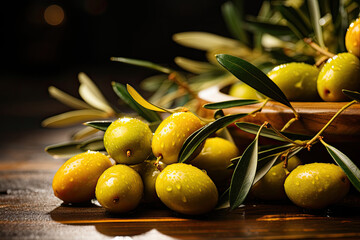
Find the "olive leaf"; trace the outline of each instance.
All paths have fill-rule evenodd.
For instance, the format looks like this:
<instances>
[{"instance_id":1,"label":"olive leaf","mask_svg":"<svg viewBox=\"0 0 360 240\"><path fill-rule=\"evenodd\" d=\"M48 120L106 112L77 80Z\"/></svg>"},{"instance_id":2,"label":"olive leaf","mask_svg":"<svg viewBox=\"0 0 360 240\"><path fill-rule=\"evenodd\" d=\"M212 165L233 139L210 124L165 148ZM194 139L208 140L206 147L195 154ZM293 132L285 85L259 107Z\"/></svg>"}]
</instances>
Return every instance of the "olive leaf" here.
<instances>
[{"instance_id":1,"label":"olive leaf","mask_svg":"<svg viewBox=\"0 0 360 240\"><path fill-rule=\"evenodd\" d=\"M238 122L234 124L242 130L249 133L256 134L261 126L256 124L244 122ZM260 135L264 137L269 138L276 140L282 141L286 141L286 140L278 135L271 129L266 128L261 131ZM283 135L292 140L310 140L311 136L300 134L285 132L281 132Z\"/></svg>"},{"instance_id":2,"label":"olive leaf","mask_svg":"<svg viewBox=\"0 0 360 240\"><path fill-rule=\"evenodd\" d=\"M96 129L103 131L106 131L108 127L109 127L112 122L113 121L88 121L90 122L85 122L84 125L95 128Z\"/></svg>"},{"instance_id":3,"label":"olive leaf","mask_svg":"<svg viewBox=\"0 0 360 240\"><path fill-rule=\"evenodd\" d=\"M321 140L322 143L325 147L330 155L336 163L340 166L347 176L354 187L360 192L360 171L358 167L343 153L334 147Z\"/></svg>"},{"instance_id":4,"label":"olive leaf","mask_svg":"<svg viewBox=\"0 0 360 240\"><path fill-rule=\"evenodd\" d=\"M303 39L311 34L311 29L310 25L306 19L295 9L292 7L283 5L279 5L278 7L278 11L280 12L283 17L283 18L287 20L287 24L289 27L299 39Z\"/></svg>"},{"instance_id":5,"label":"olive leaf","mask_svg":"<svg viewBox=\"0 0 360 240\"><path fill-rule=\"evenodd\" d=\"M170 69L154 63L147 61L135 59L126 58L122 57L111 57L110 60L124 63L134 65L143 67L155 70L164 73L169 74L174 71Z\"/></svg>"},{"instance_id":6,"label":"olive leaf","mask_svg":"<svg viewBox=\"0 0 360 240\"><path fill-rule=\"evenodd\" d=\"M276 37L281 38L281 36L289 36L294 35L290 28L286 25L279 24L270 22L271 21L266 21L255 18L247 18L246 21L246 25L249 30L255 33L261 32L262 33L266 33L272 35Z\"/></svg>"},{"instance_id":7,"label":"olive leaf","mask_svg":"<svg viewBox=\"0 0 360 240\"><path fill-rule=\"evenodd\" d=\"M45 150L48 154L52 155L55 158L60 158L71 157L78 154L85 152L89 150L96 151L100 151L104 150L103 139L102 137L97 137L95 138L80 142L69 142L52 145L46 147Z\"/></svg>"},{"instance_id":8,"label":"olive leaf","mask_svg":"<svg viewBox=\"0 0 360 240\"><path fill-rule=\"evenodd\" d=\"M348 97L359 102L360 102L360 93L356 91L352 91L344 89L342 90L343 94L344 94Z\"/></svg>"},{"instance_id":9,"label":"olive leaf","mask_svg":"<svg viewBox=\"0 0 360 240\"><path fill-rule=\"evenodd\" d=\"M219 210L224 209L229 207L229 194L230 188L228 188L220 195L216 208L214 209Z\"/></svg>"},{"instance_id":10,"label":"olive leaf","mask_svg":"<svg viewBox=\"0 0 360 240\"><path fill-rule=\"evenodd\" d=\"M159 115L155 112L144 107L137 103L129 93L125 86L122 84L114 82L112 82L112 86L115 93L127 104L135 111L141 116L149 122L154 122L161 121L161 119Z\"/></svg>"},{"instance_id":11,"label":"olive leaf","mask_svg":"<svg viewBox=\"0 0 360 240\"><path fill-rule=\"evenodd\" d=\"M218 130L226 126L243 117L247 116L247 114L240 113L240 114L229 115L222 117L221 117L199 129L190 135L185 141L179 153L178 162L182 163L188 160L193 153L201 144L205 139Z\"/></svg>"},{"instance_id":12,"label":"olive leaf","mask_svg":"<svg viewBox=\"0 0 360 240\"><path fill-rule=\"evenodd\" d=\"M224 3L221 8L223 17L228 28L231 33L235 38L244 43L249 46L249 39L245 30L244 29L244 25L245 25L242 19L242 15L240 11L235 6L231 1L227 1L229 2Z\"/></svg>"},{"instance_id":13,"label":"olive leaf","mask_svg":"<svg viewBox=\"0 0 360 240\"><path fill-rule=\"evenodd\" d=\"M261 102L260 100L250 99L239 99L237 100L232 100L220 102L212 103L205 104L203 107L207 109L223 109L235 107L256 104Z\"/></svg>"},{"instance_id":14,"label":"olive leaf","mask_svg":"<svg viewBox=\"0 0 360 240\"><path fill-rule=\"evenodd\" d=\"M240 80L253 88L264 95L289 107L293 110L293 108L289 101L284 94L280 89L268 76L255 66L248 62L240 58L233 56L225 54L219 54L215 56L219 63L236 77Z\"/></svg>"},{"instance_id":15,"label":"olive leaf","mask_svg":"<svg viewBox=\"0 0 360 240\"><path fill-rule=\"evenodd\" d=\"M312 25L315 33L316 38L320 46L324 48L325 47L325 43L324 43L322 27L320 25L320 13L319 4L317 0L308 0L309 11Z\"/></svg>"},{"instance_id":16,"label":"olive leaf","mask_svg":"<svg viewBox=\"0 0 360 240\"><path fill-rule=\"evenodd\" d=\"M168 112L168 110L161 107L155 105L149 102L142 97L133 87L128 84L127 83L126 88L128 92L135 101L140 105L145 108L153 111L164 112Z\"/></svg>"},{"instance_id":17,"label":"olive leaf","mask_svg":"<svg viewBox=\"0 0 360 240\"><path fill-rule=\"evenodd\" d=\"M231 180L229 194L230 210L234 210L242 204L251 188L255 177L257 167L258 157L258 140L261 129L259 131L255 138L252 142L246 149L243 154L236 166Z\"/></svg>"}]
</instances>

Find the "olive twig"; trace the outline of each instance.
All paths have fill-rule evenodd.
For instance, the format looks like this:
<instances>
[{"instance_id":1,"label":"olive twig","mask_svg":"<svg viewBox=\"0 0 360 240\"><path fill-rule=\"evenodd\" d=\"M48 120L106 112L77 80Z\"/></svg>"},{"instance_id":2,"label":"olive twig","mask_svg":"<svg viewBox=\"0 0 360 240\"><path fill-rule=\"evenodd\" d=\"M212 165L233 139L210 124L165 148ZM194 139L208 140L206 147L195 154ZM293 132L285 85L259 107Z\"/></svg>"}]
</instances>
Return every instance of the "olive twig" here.
<instances>
[{"instance_id":1,"label":"olive twig","mask_svg":"<svg viewBox=\"0 0 360 240\"><path fill-rule=\"evenodd\" d=\"M162 160L163 156L161 155L159 155L156 160L154 164L159 171L161 172L163 169L160 164L159 162Z\"/></svg>"},{"instance_id":2,"label":"olive twig","mask_svg":"<svg viewBox=\"0 0 360 240\"><path fill-rule=\"evenodd\" d=\"M306 147L307 148L309 149L314 142L318 140L321 135L331 124L341 113L352 105L358 102L355 100L352 101L348 103L339 110L327 123L312 139L307 142Z\"/></svg>"},{"instance_id":3,"label":"olive twig","mask_svg":"<svg viewBox=\"0 0 360 240\"><path fill-rule=\"evenodd\" d=\"M335 56L336 55L332 53L323 48L322 48L317 44L310 38L305 38L303 39L306 44L307 44L315 50L321 54L327 56L331 58Z\"/></svg>"},{"instance_id":4,"label":"olive twig","mask_svg":"<svg viewBox=\"0 0 360 240\"><path fill-rule=\"evenodd\" d=\"M267 128L269 128L273 130L278 136L282 138L288 142L293 144L297 146L304 147L304 144L302 144L293 140L290 139L284 135L270 124L269 122L267 125Z\"/></svg>"},{"instance_id":5,"label":"olive twig","mask_svg":"<svg viewBox=\"0 0 360 240\"><path fill-rule=\"evenodd\" d=\"M329 59L329 56L322 56L322 57L318 59L314 65L314 66L318 67L323 63Z\"/></svg>"},{"instance_id":6,"label":"olive twig","mask_svg":"<svg viewBox=\"0 0 360 240\"><path fill-rule=\"evenodd\" d=\"M271 99L267 98L263 101L263 103L260 107L249 113L249 115L253 115L257 113L257 112L261 112L262 110L268 102L268 101Z\"/></svg>"},{"instance_id":7,"label":"olive twig","mask_svg":"<svg viewBox=\"0 0 360 240\"><path fill-rule=\"evenodd\" d=\"M280 131L282 132L286 130L287 128L291 126L292 123L298 120L299 120L300 116L298 112L292 107L291 108L291 109L293 112L295 116L293 117L295 118L291 118L283 127Z\"/></svg>"}]
</instances>

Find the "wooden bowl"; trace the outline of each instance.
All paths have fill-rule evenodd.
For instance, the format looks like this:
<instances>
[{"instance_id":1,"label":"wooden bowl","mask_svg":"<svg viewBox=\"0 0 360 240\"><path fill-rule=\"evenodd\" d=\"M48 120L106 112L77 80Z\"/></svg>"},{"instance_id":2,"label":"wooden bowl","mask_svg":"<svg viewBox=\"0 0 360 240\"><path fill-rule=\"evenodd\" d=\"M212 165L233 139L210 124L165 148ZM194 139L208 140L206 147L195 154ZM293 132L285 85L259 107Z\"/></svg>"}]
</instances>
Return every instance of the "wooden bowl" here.
<instances>
[{"instance_id":1,"label":"wooden bowl","mask_svg":"<svg viewBox=\"0 0 360 240\"><path fill-rule=\"evenodd\" d=\"M286 131L314 136L347 102L291 102L292 106L300 115L300 119L294 122ZM326 142L352 142L360 142L360 104L354 104L340 114L330 126L326 130L323 135ZM248 116L238 120L241 121L261 124L267 121L274 127L280 130L294 115L291 109L284 105L274 101L269 101L262 111L253 116ZM203 104L208 103L218 102L237 99L225 93L228 85L220 84L201 91L199 96ZM224 109L224 114L244 113L248 113L258 108L262 104L255 104L246 106ZM199 115L204 116L212 116L215 111L201 108Z\"/></svg>"}]
</instances>

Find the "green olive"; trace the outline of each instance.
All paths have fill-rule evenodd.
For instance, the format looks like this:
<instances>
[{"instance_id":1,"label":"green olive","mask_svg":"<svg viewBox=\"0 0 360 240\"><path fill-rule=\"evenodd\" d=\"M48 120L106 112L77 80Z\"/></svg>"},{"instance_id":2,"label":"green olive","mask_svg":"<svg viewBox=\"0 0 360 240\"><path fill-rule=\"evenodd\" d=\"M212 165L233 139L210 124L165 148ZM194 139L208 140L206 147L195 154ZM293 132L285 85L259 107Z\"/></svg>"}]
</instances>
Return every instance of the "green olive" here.
<instances>
[{"instance_id":1,"label":"green olive","mask_svg":"<svg viewBox=\"0 0 360 240\"><path fill-rule=\"evenodd\" d=\"M325 101L347 101L350 99L342 93L342 89L345 89L355 91L360 91L360 60L354 55L350 53L341 53L331 58L330 58L320 71L317 82L317 86L318 92L321 98Z\"/></svg>"},{"instance_id":2,"label":"green olive","mask_svg":"<svg viewBox=\"0 0 360 240\"><path fill-rule=\"evenodd\" d=\"M258 92L245 83L240 82L235 84L234 84L230 87L229 91L229 95L237 98L244 99L254 99L259 100L264 98L263 95Z\"/></svg>"},{"instance_id":3,"label":"green olive","mask_svg":"<svg viewBox=\"0 0 360 240\"><path fill-rule=\"evenodd\" d=\"M91 199L95 197L95 189L97 181L101 174L108 168L112 166L110 159L102 153L91 151L82 153L75 156L66 161L55 174L52 185L55 196L67 203L78 203L90 201Z\"/></svg>"},{"instance_id":4,"label":"green olive","mask_svg":"<svg viewBox=\"0 0 360 240\"><path fill-rule=\"evenodd\" d=\"M266 175L262 178L256 183L254 185L251 190L251 194L255 197L259 199L266 200L282 200L287 198L284 189L284 183L287 176L287 171L291 171L302 163L299 158L295 156L288 159L288 164L286 170L284 167L284 162L279 163L271 168Z\"/></svg>"},{"instance_id":5,"label":"green olive","mask_svg":"<svg viewBox=\"0 0 360 240\"><path fill-rule=\"evenodd\" d=\"M201 120L191 112L178 112L174 113L162 121L156 130L153 137L152 146L153 153L155 157L161 157L161 161L166 164L170 164L174 163L178 161L178 155L185 140L194 132L203 126ZM196 156L201 150L199 147L198 150L194 155Z\"/></svg>"},{"instance_id":6,"label":"green olive","mask_svg":"<svg viewBox=\"0 0 360 240\"><path fill-rule=\"evenodd\" d=\"M180 163L176 163L167 166L158 176L156 182L156 192L161 201L169 208L179 213L190 215L197 215L209 212L214 208L218 200L218 192L214 183L207 174L195 167L187 164Z\"/></svg>"},{"instance_id":7,"label":"green olive","mask_svg":"<svg viewBox=\"0 0 360 240\"><path fill-rule=\"evenodd\" d=\"M100 177L97 183L96 188L96 197L98 201L104 208L110 212L121 213L128 212L136 208L140 202L143 194L143 183L141 178L139 174L134 170L128 166L120 164L111 167L105 171Z\"/></svg>"},{"instance_id":8,"label":"green olive","mask_svg":"<svg viewBox=\"0 0 360 240\"><path fill-rule=\"evenodd\" d=\"M134 169L139 173L142 179L144 186L144 190L143 201L147 203L153 203L158 202L160 201L156 193L155 187L155 183L157 178L160 173L160 170L165 168L166 165L161 162L159 162L157 166L156 164L156 160L146 160L142 163L137 165L132 165L135 167L131 167Z\"/></svg>"},{"instance_id":9,"label":"green olive","mask_svg":"<svg viewBox=\"0 0 360 240\"><path fill-rule=\"evenodd\" d=\"M236 157L240 154L238 149L235 144L227 140L217 137L206 139L204 146L202 150L198 156L190 162L194 166L199 168L205 170L208 175L214 182L217 186L226 185L232 174L233 170L227 168L231 163L231 159Z\"/></svg>"},{"instance_id":10,"label":"green olive","mask_svg":"<svg viewBox=\"0 0 360 240\"><path fill-rule=\"evenodd\" d=\"M319 71L316 67L308 64L294 62L280 65L276 67L267 74L270 79L281 89L287 98L291 101L318 101L319 97L317 91L317 79Z\"/></svg>"},{"instance_id":11,"label":"green olive","mask_svg":"<svg viewBox=\"0 0 360 240\"><path fill-rule=\"evenodd\" d=\"M105 148L108 153L117 163L128 164L136 164L142 162L147 159L151 152L151 140L153 135L148 125L141 121L135 118L123 117L125 118L120 118L113 122L107 129L104 135L104 144Z\"/></svg>"},{"instance_id":12,"label":"green olive","mask_svg":"<svg viewBox=\"0 0 360 240\"><path fill-rule=\"evenodd\" d=\"M349 190L350 184L346 175L339 166L333 164L323 163L313 163L299 166L291 172L285 181L284 187L287 195L292 202L300 207L312 209L320 209L336 203L343 199Z\"/></svg>"}]
</instances>

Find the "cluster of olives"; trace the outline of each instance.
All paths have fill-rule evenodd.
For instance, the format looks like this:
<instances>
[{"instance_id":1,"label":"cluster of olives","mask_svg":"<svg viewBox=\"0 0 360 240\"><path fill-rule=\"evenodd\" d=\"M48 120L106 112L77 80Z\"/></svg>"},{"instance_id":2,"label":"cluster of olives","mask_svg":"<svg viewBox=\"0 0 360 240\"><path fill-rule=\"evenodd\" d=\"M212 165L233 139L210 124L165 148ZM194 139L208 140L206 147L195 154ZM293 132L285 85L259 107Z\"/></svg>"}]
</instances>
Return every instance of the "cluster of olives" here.
<instances>
[{"instance_id":1,"label":"cluster of olives","mask_svg":"<svg viewBox=\"0 0 360 240\"><path fill-rule=\"evenodd\" d=\"M179 213L193 215L202 214L210 211L216 206L218 199L218 186L228 182L233 171L228 169L231 159L240 155L237 147L230 141L216 137L208 138L205 142L194 154L191 164L178 163L178 155L184 142L190 134L202 127L204 123L191 112L177 112L164 119L153 135L148 125L139 119L126 117L117 119L107 129L104 135L104 145L109 157L101 153L89 151L75 156L65 162L55 175L53 182L53 189L56 196L67 203L79 203L89 201L95 197L102 206L111 212L122 213L135 209L141 202L152 203L161 202L171 209ZM115 161L115 165L111 164L111 159Z\"/></svg>"},{"instance_id":2,"label":"cluster of olives","mask_svg":"<svg viewBox=\"0 0 360 240\"><path fill-rule=\"evenodd\" d=\"M179 163L177 157L184 142L189 135L203 126L202 121L191 112L179 112L171 115L162 122L153 135L148 125L137 118L119 118L109 126L104 135L104 145L110 157L98 152L89 151L75 156L66 161L56 173L53 182L54 195L68 203L81 203L89 201L95 197L102 206L110 212L121 213L128 212L136 208L141 202L150 203L156 203L161 202L171 209L181 214L194 215L203 214L212 210L217 205L219 193L227 187L233 171L228 168L232 159L240 155L238 148L230 141L217 137L210 137L197 150L189 164ZM317 163L300 166L300 160L295 156L288 160L286 169L282 162L272 167L268 173L254 185L251 191L251 195L259 199L268 200L280 200L288 198L301 207L310 208L322 208L337 202L347 194L350 185L348 180L341 168L333 164L323 164Z\"/></svg>"},{"instance_id":3,"label":"cluster of olives","mask_svg":"<svg viewBox=\"0 0 360 240\"><path fill-rule=\"evenodd\" d=\"M348 52L340 53L329 59L320 70L315 66L304 63L298 63L294 62L280 65L271 70L267 75L271 79L276 83L290 101L298 101L311 102L320 100L337 102L340 101L348 101L347 97L342 93L342 89L356 91L360 91L360 18L359 18L349 26L346 34L345 41ZM232 86L229 92L231 96L250 99L260 99L263 97L245 84L240 83Z\"/></svg>"}]
</instances>

